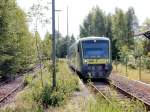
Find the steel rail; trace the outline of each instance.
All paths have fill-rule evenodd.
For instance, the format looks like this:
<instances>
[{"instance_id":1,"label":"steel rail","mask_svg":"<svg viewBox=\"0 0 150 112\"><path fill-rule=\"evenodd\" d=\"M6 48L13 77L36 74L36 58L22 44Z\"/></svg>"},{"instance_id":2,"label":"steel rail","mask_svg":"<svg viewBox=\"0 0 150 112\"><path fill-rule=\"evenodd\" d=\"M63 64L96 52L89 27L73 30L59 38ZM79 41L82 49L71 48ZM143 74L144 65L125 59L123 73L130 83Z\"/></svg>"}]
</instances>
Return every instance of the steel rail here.
<instances>
[{"instance_id":1,"label":"steel rail","mask_svg":"<svg viewBox=\"0 0 150 112\"><path fill-rule=\"evenodd\" d=\"M2 101L4 101L15 92L24 85L23 84L22 82L20 85L15 88L3 97L0 99L0 104L4 102Z\"/></svg>"},{"instance_id":2,"label":"steel rail","mask_svg":"<svg viewBox=\"0 0 150 112\"><path fill-rule=\"evenodd\" d=\"M18 90L18 89L23 87L24 85L23 86L24 82L24 79L23 79L18 86L11 90L9 91L11 92L7 92L9 93L4 96L5 97L0 98L0 106L1 108L1 104L4 103L5 100L8 100L6 99ZM38 65L34 67L34 70L36 70L36 71L32 71L35 73L40 71L37 71L39 69L39 66ZM26 74L32 72L30 71L28 72L24 74L23 74L19 77L17 78L25 77L23 76L28 75ZM34 78L35 75L36 74L32 75ZM5 81L4 84L6 83Z\"/></svg>"},{"instance_id":3,"label":"steel rail","mask_svg":"<svg viewBox=\"0 0 150 112\"><path fill-rule=\"evenodd\" d=\"M117 107L113 105L113 104L109 99L109 98L102 93L95 85L90 82L88 82L90 85L91 86L97 91L99 92L97 93L100 93L105 100L110 104L114 107L112 108L114 108L118 111L116 112L120 112Z\"/></svg>"},{"instance_id":4,"label":"steel rail","mask_svg":"<svg viewBox=\"0 0 150 112\"><path fill-rule=\"evenodd\" d=\"M145 107L146 105L149 110L150 108L150 104L146 101L145 101L137 96L129 92L128 92L124 89L123 89L117 85L113 83L111 83L113 82L109 80L110 82L108 82L112 84L110 85L112 85L117 89L127 95L131 98L131 97L138 100L139 101L140 101L145 104Z\"/></svg>"},{"instance_id":5,"label":"steel rail","mask_svg":"<svg viewBox=\"0 0 150 112\"><path fill-rule=\"evenodd\" d=\"M142 104L143 102L149 111L150 109L150 104L148 102L143 100L144 99L139 98L131 93L128 92L120 87L113 83L112 82L110 79L107 80L110 86L110 83L112 85L116 88L114 89L118 89L120 92L121 93L122 91L122 95L124 92L124 96L126 94L127 95L131 98L137 99L137 100L142 102ZM108 99L110 98L106 98L108 97L104 95L95 85L88 81L89 84L103 96L107 101L108 102L118 111L119 111L116 106L114 106L110 100ZM75 72L75 69L74 71L72 67L71 69Z\"/></svg>"}]
</instances>

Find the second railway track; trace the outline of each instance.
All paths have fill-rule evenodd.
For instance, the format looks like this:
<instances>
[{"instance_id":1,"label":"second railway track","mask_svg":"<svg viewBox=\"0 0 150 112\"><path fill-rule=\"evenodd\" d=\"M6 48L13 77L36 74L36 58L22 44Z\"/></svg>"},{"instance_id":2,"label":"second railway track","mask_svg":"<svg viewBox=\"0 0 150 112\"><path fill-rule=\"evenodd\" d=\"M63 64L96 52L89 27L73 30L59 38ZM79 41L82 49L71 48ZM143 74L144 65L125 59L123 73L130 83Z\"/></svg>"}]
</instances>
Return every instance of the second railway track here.
<instances>
[{"instance_id":1,"label":"second railway track","mask_svg":"<svg viewBox=\"0 0 150 112\"><path fill-rule=\"evenodd\" d=\"M23 82L24 83L23 79L26 74L30 74L35 72L39 69L39 65L36 66L31 70L27 72L26 73L16 77L15 80L11 81L8 80L7 82L7 80L1 83L0 86L0 107L1 107L6 104L12 101L14 95L24 87L24 86ZM34 78L34 75L33 76Z\"/></svg>"},{"instance_id":2,"label":"second railway track","mask_svg":"<svg viewBox=\"0 0 150 112\"><path fill-rule=\"evenodd\" d=\"M135 95L127 91L120 86L116 85L118 84L112 83L112 81L108 79L108 80L98 82L98 81L91 82L87 83L93 88L95 92L101 94L104 99L116 109L116 112L120 111L118 109L117 111L117 106L114 105L111 101L111 97L113 93L114 89L116 94L117 93L115 96L118 100L119 101L121 102L126 100L130 101L134 99L135 100L137 100L143 103L144 104L145 104L147 110L149 111L150 109L150 103L145 101L142 99L141 99Z\"/></svg>"}]
</instances>

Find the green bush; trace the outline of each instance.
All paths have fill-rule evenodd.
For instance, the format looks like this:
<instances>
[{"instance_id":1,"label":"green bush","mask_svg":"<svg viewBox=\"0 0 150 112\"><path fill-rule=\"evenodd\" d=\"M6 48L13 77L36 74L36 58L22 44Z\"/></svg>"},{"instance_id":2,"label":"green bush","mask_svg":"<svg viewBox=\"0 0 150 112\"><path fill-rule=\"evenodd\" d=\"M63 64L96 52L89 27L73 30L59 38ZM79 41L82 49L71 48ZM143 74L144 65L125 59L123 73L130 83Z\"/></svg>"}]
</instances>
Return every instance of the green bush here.
<instances>
[{"instance_id":1,"label":"green bush","mask_svg":"<svg viewBox=\"0 0 150 112\"><path fill-rule=\"evenodd\" d=\"M48 106L59 106L63 104L64 104L65 100L66 102L67 97L68 97L75 91L79 91L79 88L78 79L74 77L71 77L70 80L61 79L61 77L58 81L57 79L57 84L56 88L53 89L51 85L47 85L43 87L40 97L42 99L39 99L43 105L44 106L48 107L46 106L50 105ZM72 75L71 73L70 75Z\"/></svg>"},{"instance_id":2,"label":"green bush","mask_svg":"<svg viewBox=\"0 0 150 112\"><path fill-rule=\"evenodd\" d=\"M40 97L41 98L41 102L46 108L48 105L56 107L54 106L60 106L62 103L63 105L63 103L65 100L66 96L64 92L58 88L58 87L54 89L50 86L46 85L43 89L43 90Z\"/></svg>"}]
</instances>

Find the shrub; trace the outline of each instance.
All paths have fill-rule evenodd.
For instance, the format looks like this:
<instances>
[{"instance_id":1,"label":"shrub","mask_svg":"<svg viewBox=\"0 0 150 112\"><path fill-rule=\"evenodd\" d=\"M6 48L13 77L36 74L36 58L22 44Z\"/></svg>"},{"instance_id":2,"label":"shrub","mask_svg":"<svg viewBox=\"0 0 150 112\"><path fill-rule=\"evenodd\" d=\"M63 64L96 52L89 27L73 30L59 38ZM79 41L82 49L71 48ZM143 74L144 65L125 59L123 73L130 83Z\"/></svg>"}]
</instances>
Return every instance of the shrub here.
<instances>
[{"instance_id":1,"label":"shrub","mask_svg":"<svg viewBox=\"0 0 150 112\"><path fill-rule=\"evenodd\" d=\"M61 88L56 87L54 90L51 86L45 85L47 86L44 86L43 90L40 97L41 97L41 102L46 108L48 105L53 106L61 106L59 105L63 104L63 102L64 102L66 97L65 93L61 90L59 89Z\"/></svg>"}]
</instances>

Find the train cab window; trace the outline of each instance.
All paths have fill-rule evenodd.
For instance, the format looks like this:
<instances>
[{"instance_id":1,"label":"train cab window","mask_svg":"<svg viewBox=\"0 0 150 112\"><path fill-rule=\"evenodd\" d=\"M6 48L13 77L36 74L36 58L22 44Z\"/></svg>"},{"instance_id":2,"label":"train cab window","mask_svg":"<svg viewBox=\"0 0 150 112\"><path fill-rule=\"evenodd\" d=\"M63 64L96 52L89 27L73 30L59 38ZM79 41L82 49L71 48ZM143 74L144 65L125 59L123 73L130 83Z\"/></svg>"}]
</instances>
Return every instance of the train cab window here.
<instances>
[{"instance_id":1,"label":"train cab window","mask_svg":"<svg viewBox=\"0 0 150 112\"><path fill-rule=\"evenodd\" d=\"M83 57L86 58L108 58L109 56L109 42L107 41L99 40L95 41L90 40L82 42L83 53Z\"/></svg>"}]
</instances>

